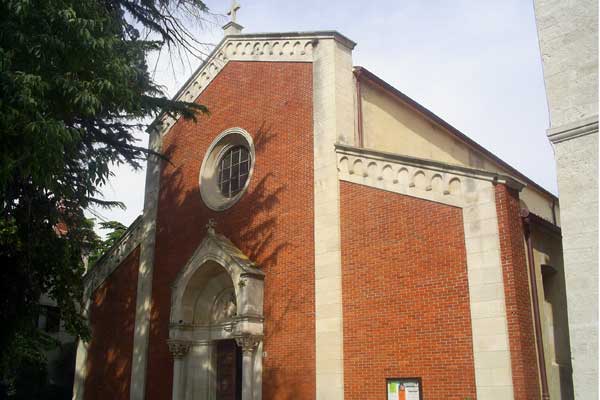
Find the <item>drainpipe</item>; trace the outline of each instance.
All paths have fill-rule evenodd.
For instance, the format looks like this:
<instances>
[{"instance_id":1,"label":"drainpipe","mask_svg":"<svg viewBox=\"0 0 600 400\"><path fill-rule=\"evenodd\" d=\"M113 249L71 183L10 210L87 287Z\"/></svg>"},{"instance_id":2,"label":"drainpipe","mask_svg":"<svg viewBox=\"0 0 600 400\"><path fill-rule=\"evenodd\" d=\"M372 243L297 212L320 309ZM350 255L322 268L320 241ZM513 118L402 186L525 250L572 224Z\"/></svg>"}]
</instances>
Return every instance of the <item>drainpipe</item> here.
<instances>
[{"instance_id":1,"label":"drainpipe","mask_svg":"<svg viewBox=\"0 0 600 400\"><path fill-rule=\"evenodd\" d=\"M523 220L524 235L527 246L528 260L528 264L530 279L530 287L533 305L533 309L535 330L535 334L537 349L539 372L541 380L542 392L542 400L548 400L550 399L548 387L548 383L543 343L541 324L541 320L535 266L533 248L532 244L531 223L529 216L529 211L525 209L521 211L522 222Z\"/></svg>"}]
</instances>

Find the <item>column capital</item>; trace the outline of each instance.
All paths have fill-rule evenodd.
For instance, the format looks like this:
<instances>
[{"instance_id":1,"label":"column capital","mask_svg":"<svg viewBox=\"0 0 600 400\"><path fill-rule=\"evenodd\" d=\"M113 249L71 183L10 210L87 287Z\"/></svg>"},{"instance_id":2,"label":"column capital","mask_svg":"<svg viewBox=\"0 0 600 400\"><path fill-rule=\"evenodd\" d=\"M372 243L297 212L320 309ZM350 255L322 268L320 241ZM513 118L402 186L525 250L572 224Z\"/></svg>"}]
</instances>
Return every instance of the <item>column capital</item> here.
<instances>
[{"instance_id":1,"label":"column capital","mask_svg":"<svg viewBox=\"0 0 600 400\"><path fill-rule=\"evenodd\" d=\"M250 354L254 352L262 339L262 336L254 335L244 334L235 338L237 344L242 350L244 354L250 353Z\"/></svg>"},{"instance_id":2,"label":"column capital","mask_svg":"<svg viewBox=\"0 0 600 400\"><path fill-rule=\"evenodd\" d=\"M176 340L171 339L167 341L169 349L174 359L179 359L185 356L188 352L191 345L188 341Z\"/></svg>"}]
</instances>

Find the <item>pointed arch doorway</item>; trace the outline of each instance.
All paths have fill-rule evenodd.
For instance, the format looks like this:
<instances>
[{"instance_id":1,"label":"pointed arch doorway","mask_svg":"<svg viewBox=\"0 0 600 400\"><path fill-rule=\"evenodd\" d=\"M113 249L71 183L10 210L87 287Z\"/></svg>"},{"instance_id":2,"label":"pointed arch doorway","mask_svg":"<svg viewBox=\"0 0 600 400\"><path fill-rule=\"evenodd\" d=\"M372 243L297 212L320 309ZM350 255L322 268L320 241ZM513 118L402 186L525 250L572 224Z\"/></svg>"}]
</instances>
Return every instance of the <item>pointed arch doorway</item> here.
<instances>
[{"instance_id":1,"label":"pointed arch doorway","mask_svg":"<svg viewBox=\"0 0 600 400\"><path fill-rule=\"evenodd\" d=\"M170 321L168 345L174 359L172 399L177 400L260 400L262 396L262 358L264 273L225 237L216 233L210 224L207 235L177 277L172 288Z\"/></svg>"}]
</instances>

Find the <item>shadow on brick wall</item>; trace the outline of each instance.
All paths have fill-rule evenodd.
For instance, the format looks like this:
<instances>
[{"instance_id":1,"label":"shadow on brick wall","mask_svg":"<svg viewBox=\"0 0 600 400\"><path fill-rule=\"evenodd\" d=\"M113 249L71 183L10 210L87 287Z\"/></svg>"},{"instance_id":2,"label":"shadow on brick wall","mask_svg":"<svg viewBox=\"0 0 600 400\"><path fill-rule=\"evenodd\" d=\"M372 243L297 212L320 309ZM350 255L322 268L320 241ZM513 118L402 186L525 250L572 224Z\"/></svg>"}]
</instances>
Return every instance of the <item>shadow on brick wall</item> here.
<instances>
[{"instance_id":1,"label":"shadow on brick wall","mask_svg":"<svg viewBox=\"0 0 600 400\"><path fill-rule=\"evenodd\" d=\"M264 347L268 355L263 362L263 399L285 399L298 398L298 389L314 396L314 272L312 176L312 158L292 160L299 165L297 170L290 171L288 158L298 156L290 154L288 139L273 132L270 126L264 122L255 127L243 127L253 134L256 156L254 172L247 191L233 207L221 212L212 211L205 206L201 198L198 183L202 152L199 148L196 159L182 158L180 142L166 146L165 153L169 160L163 163L157 225L157 242L154 274L147 393L148 398L168 398L172 389L172 361L167 345L172 282L205 236L207 222L212 218L216 223L216 231L229 239L265 272L265 326Z\"/></svg>"}]
</instances>

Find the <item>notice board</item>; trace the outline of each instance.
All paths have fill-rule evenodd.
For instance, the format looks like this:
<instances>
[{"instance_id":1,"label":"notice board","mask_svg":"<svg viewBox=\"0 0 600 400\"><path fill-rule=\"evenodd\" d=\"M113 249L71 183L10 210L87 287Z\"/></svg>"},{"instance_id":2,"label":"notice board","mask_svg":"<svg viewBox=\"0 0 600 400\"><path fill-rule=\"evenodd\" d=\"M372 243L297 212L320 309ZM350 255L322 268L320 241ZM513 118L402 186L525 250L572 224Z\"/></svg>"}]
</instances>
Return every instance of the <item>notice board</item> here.
<instances>
[{"instance_id":1,"label":"notice board","mask_svg":"<svg viewBox=\"0 0 600 400\"><path fill-rule=\"evenodd\" d=\"M422 400L422 386L420 378L388 378L386 384L386 389L387 395L386 400Z\"/></svg>"}]
</instances>

